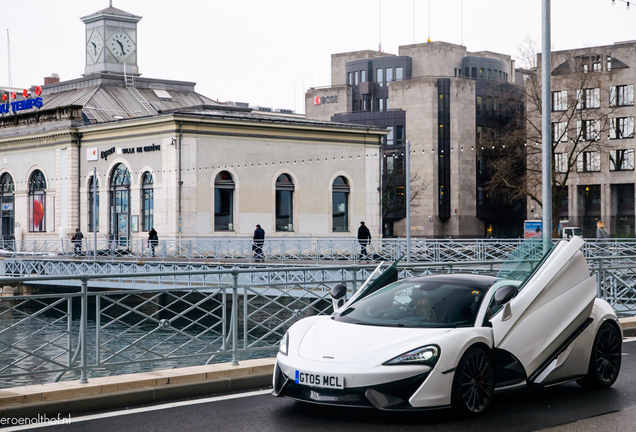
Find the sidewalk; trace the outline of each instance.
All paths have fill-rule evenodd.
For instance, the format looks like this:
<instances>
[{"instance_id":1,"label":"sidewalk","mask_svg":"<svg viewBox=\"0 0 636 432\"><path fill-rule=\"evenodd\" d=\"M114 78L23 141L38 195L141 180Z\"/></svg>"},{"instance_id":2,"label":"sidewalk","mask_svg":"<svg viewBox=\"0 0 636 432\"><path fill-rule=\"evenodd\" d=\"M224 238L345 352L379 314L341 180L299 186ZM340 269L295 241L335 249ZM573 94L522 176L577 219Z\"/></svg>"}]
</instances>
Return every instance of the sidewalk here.
<instances>
[{"instance_id":1,"label":"sidewalk","mask_svg":"<svg viewBox=\"0 0 636 432\"><path fill-rule=\"evenodd\" d=\"M38 414L45 414L51 416L114 408L171 399L194 397L232 391L271 386L275 358L267 358L241 361L237 367L226 363L167 370L90 379L88 384L81 384L77 381L69 381L4 389L0 389L0 418L17 417L32 417Z\"/></svg>"}]
</instances>

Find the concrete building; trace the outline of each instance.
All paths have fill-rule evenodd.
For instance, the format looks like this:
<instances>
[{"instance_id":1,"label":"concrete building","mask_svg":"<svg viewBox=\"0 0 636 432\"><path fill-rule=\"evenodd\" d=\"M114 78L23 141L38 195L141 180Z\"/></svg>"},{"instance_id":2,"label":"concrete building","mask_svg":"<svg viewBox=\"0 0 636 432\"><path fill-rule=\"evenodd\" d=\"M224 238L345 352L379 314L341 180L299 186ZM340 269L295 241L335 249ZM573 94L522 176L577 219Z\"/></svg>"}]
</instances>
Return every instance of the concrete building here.
<instances>
[{"instance_id":1,"label":"concrete building","mask_svg":"<svg viewBox=\"0 0 636 432\"><path fill-rule=\"evenodd\" d=\"M476 141L482 128L496 126L501 119L496 105L485 93L488 86L514 86L515 66L510 56L491 52L470 52L463 46L440 42L400 46L398 55L372 51L358 51L331 55L331 87L310 89L305 95L306 118L386 127L390 132L383 142L383 236L405 235L406 182L404 164L405 142L409 139L411 147L411 189L418 192L412 202L411 235L425 237L452 237L521 236L525 205L518 212L513 206L490 203L481 197L478 188L479 174L477 170Z\"/></svg>"},{"instance_id":2,"label":"concrete building","mask_svg":"<svg viewBox=\"0 0 636 432\"><path fill-rule=\"evenodd\" d=\"M137 25L141 17L111 7L81 19L86 23L86 69L82 78L60 82L58 77L47 78L44 85L17 92L7 92L0 119L0 189L2 239L25 242L69 238L77 226L87 235L93 231L93 204L97 206L97 229L100 241L108 241L111 247L125 247L131 239L147 238L150 227L155 227L162 239L225 236L251 236L257 223L265 229L267 237L312 236L351 236L363 219L377 237L380 229L380 195L377 189L380 173L381 141L386 132L381 128L307 120L289 112L250 108L247 104L219 103L195 92L195 83L141 77L137 63ZM93 171L97 176L97 201L93 201Z\"/></svg>"},{"instance_id":3,"label":"concrete building","mask_svg":"<svg viewBox=\"0 0 636 432\"><path fill-rule=\"evenodd\" d=\"M634 137L634 120L636 113L634 106L634 84L636 80L636 40L609 45L552 52L552 140L556 145L553 174L563 183L564 192L559 207L558 220L568 220L570 226L580 226L586 237L596 237L596 221L601 220L607 225L609 236L624 237L633 237L635 226L635 187L636 181L634 155L636 144ZM528 200L528 212L536 211L540 214L539 206L534 200ZM539 73L542 58L538 55ZM542 196L539 186L537 196Z\"/></svg>"}]
</instances>

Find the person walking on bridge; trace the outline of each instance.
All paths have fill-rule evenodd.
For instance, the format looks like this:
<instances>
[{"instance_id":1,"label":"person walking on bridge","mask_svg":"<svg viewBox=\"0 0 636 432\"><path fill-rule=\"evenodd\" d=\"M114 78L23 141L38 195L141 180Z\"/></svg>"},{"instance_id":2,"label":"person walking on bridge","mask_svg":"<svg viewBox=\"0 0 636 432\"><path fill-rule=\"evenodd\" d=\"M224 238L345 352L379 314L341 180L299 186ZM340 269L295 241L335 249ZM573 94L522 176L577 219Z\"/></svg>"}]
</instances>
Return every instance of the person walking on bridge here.
<instances>
[{"instance_id":1,"label":"person walking on bridge","mask_svg":"<svg viewBox=\"0 0 636 432\"><path fill-rule=\"evenodd\" d=\"M82 240L84 236L78 227L75 231L74 235L72 237L72 241L74 245L74 254L77 255L81 255L82 244Z\"/></svg>"},{"instance_id":2,"label":"person walking on bridge","mask_svg":"<svg viewBox=\"0 0 636 432\"><path fill-rule=\"evenodd\" d=\"M263 248L265 236L265 232L258 223L254 232L253 239L253 244L252 248L254 253L255 261L263 261L264 256L263 252Z\"/></svg>"},{"instance_id":3,"label":"person walking on bridge","mask_svg":"<svg viewBox=\"0 0 636 432\"><path fill-rule=\"evenodd\" d=\"M368 260L367 246L370 242L371 238L371 234L364 221L361 221L357 236L361 247L361 253L360 260Z\"/></svg>"}]
</instances>

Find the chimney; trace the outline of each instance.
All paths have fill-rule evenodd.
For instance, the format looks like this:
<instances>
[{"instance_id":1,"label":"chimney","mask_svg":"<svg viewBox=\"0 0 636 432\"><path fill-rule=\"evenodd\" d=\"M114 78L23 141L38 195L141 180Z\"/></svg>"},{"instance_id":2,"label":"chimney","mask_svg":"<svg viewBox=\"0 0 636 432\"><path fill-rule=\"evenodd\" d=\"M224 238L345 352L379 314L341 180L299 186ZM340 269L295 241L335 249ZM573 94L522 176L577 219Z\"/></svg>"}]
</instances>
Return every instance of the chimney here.
<instances>
[{"instance_id":1,"label":"chimney","mask_svg":"<svg viewBox=\"0 0 636 432\"><path fill-rule=\"evenodd\" d=\"M44 85L59 83L60 81L59 75L57 73L53 73L50 77L45 77L44 80Z\"/></svg>"}]
</instances>

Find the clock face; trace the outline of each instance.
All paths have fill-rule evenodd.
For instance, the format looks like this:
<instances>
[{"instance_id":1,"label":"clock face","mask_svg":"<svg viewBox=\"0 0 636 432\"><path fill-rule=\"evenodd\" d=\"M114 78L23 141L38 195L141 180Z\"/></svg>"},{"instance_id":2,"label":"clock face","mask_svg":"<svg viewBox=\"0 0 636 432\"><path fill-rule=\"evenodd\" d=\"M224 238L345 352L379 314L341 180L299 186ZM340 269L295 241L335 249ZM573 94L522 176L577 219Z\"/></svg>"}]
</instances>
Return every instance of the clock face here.
<instances>
[{"instance_id":1,"label":"clock face","mask_svg":"<svg viewBox=\"0 0 636 432\"><path fill-rule=\"evenodd\" d=\"M93 62L97 62L102 50L103 46L103 40L101 36L97 31L94 31L88 40L87 47L87 51L89 55Z\"/></svg>"},{"instance_id":2,"label":"clock face","mask_svg":"<svg viewBox=\"0 0 636 432\"><path fill-rule=\"evenodd\" d=\"M120 62L126 58L134 49L134 43L128 35L122 30L118 28L113 34L110 38L107 44L109 50L118 62Z\"/></svg>"}]
</instances>

